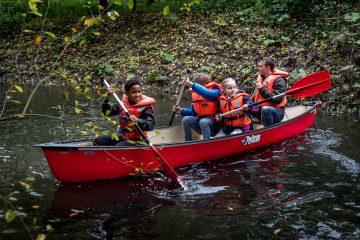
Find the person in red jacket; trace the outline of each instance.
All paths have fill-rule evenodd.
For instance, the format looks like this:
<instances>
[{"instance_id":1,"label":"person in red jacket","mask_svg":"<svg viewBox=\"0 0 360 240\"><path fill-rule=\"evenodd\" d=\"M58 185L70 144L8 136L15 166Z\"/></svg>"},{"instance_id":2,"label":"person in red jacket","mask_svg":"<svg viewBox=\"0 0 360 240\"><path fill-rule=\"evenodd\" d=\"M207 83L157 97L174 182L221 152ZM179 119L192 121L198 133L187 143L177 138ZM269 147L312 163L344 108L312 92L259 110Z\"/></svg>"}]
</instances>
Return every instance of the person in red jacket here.
<instances>
[{"instance_id":1,"label":"person in red jacket","mask_svg":"<svg viewBox=\"0 0 360 240\"><path fill-rule=\"evenodd\" d=\"M254 103L267 99L286 92L287 86L287 82L286 77L290 76L288 73L277 69L275 69L275 63L273 59L268 57L263 57L258 63L258 69L259 75L256 84L256 90L253 99ZM259 105L259 112L251 114L262 121L265 127L270 126L279 122L283 119L284 115L285 107L286 103L286 99L285 95L283 96L271 99L268 101Z\"/></svg>"},{"instance_id":2,"label":"person in red jacket","mask_svg":"<svg viewBox=\"0 0 360 240\"><path fill-rule=\"evenodd\" d=\"M96 137L93 141L93 145L129 145L133 144L133 141L142 141L141 135L136 128L134 124L137 124L144 132L153 130L155 125L155 119L153 115L154 111L153 104L156 102L153 98L143 95L140 81L136 79L125 81L124 87L125 93L123 96L122 101L130 114L130 118L129 119L119 104L109 104L109 99L115 91L111 87L107 89L107 95L102 106L102 113L108 116L114 116L119 115L119 122L118 135L117 137L107 136L102 136Z\"/></svg>"}]
</instances>

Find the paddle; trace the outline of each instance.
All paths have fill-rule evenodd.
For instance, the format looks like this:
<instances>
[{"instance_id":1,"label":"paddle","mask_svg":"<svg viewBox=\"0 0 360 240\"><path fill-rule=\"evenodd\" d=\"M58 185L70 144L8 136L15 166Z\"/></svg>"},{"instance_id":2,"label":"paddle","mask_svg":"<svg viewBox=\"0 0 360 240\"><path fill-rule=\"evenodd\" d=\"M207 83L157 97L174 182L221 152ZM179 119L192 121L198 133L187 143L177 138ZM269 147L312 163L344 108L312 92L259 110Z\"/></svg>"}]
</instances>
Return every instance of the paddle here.
<instances>
[{"instance_id":1,"label":"paddle","mask_svg":"<svg viewBox=\"0 0 360 240\"><path fill-rule=\"evenodd\" d=\"M183 94L185 88L185 84L183 83L178 96L176 102L175 106L177 107L179 104ZM191 72L191 70L189 69L185 69L185 73L186 73L187 80L189 80L189 76ZM172 125L174 118L176 114L176 112L173 112L169 125L170 126Z\"/></svg>"},{"instance_id":2,"label":"paddle","mask_svg":"<svg viewBox=\"0 0 360 240\"><path fill-rule=\"evenodd\" d=\"M281 94L273 96L273 97L265 99L261 101L248 105L249 108L253 106L258 105L276 98L286 95L290 95L295 98L303 98L313 96L317 94L321 93L329 89L331 85L331 80L330 73L327 69L323 71L317 72L309 75L299 80L287 91ZM245 108L243 107L218 115L221 117L234 113L242 111Z\"/></svg>"},{"instance_id":3,"label":"paddle","mask_svg":"<svg viewBox=\"0 0 360 240\"><path fill-rule=\"evenodd\" d=\"M184 183L176 173L172 167L166 161L161 155L159 152L150 141L146 136L137 123L136 125L135 123L136 128L139 132L144 140L149 146L152 151L157 158L158 160L163 166L164 171L170 178L172 180L179 185L185 189L187 189L186 185ZM122 102L119 98L116 93L112 93L112 94L119 104L127 116L128 117L130 118L130 115L128 111ZM110 86L106 80L102 77L100 77L100 80L105 84L108 89Z\"/></svg>"}]
</instances>

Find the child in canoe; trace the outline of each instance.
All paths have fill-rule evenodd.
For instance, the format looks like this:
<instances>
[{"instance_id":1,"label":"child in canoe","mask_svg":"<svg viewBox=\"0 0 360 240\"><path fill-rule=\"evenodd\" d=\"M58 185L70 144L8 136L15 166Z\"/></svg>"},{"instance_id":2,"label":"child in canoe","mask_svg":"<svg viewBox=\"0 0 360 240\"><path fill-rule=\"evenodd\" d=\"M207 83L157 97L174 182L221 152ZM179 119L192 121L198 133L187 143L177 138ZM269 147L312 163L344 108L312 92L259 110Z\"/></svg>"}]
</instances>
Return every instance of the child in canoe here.
<instances>
[{"instance_id":1,"label":"child in canoe","mask_svg":"<svg viewBox=\"0 0 360 240\"><path fill-rule=\"evenodd\" d=\"M131 141L140 141L142 140L140 132L136 128L135 123L144 131L150 131L154 129L155 123L155 119L153 115L154 111L153 104L156 102L153 98L143 95L140 81L136 79L132 79L125 82L124 86L125 94L123 95L122 102L127 109L131 116L129 119L119 104L109 104L109 99L114 91L115 90L111 87L107 89L107 95L102 106L102 113L108 116L114 116L119 115L119 131L118 137L106 136L99 136L93 140L93 145L131 145Z\"/></svg>"},{"instance_id":2,"label":"child in canoe","mask_svg":"<svg viewBox=\"0 0 360 240\"><path fill-rule=\"evenodd\" d=\"M222 114L231 111L235 109L244 107L244 110L237 113L231 114L224 116L220 119L220 115L216 115L216 119L221 122L221 129L215 137L219 137L245 132L249 132L251 128L251 120L245 112L250 110L256 112L259 108L256 106L254 106L250 109L247 106L253 103L249 95L243 92L239 92L234 79L230 78L227 78L222 81L221 86L222 90L222 94L219 98L219 112Z\"/></svg>"},{"instance_id":3,"label":"child in canoe","mask_svg":"<svg viewBox=\"0 0 360 240\"><path fill-rule=\"evenodd\" d=\"M218 98L221 94L221 86L212 80L210 75L206 73L198 73L195 78L195 83L185 79L183 83L184 84L189 87L191 87L192 93L192 103L190 108L182 108L179 106L174 106L172 112L180 112L182 117L183 117L182 122L184 130L185 137L185 141L192 141L192 129L203 135L203 139L210 139L210 137L216 134L219 128L216 120L215 119L215 115L218 111Z\"/></svg>"}]
</instances>

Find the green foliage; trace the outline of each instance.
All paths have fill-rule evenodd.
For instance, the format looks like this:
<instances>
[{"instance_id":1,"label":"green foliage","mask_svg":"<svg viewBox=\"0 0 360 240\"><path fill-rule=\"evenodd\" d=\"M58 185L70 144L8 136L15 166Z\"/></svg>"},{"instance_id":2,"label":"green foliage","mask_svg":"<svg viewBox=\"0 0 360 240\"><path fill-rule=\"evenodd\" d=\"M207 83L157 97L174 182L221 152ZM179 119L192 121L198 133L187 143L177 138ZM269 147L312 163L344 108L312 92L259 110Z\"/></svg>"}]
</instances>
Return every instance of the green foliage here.
<instances>
[{"instance_id":1,"label":"green foliage","mask_svg":"<svg viewBox=\"0 0 360 240\"><path fill-rule=\"evenodd\" d=\"M5 215L5 219L7 223L9 223L13 221L14 219L15 221L16 215L15 211L11 210L8 210Z\"/></svg>"},{"instance_id":2,"label":"green foliage","mask_svg":"<svg viewBox=\"0 0 360 240\"><path fill-rule=\"evenodd\" d=\"M163 57L165 61L169 63L173 61L174 61L175 57L174 59L174 56L168 53L163 53Z\"/></svg>"},{"instance_id":3,"label":"green foliage","mask_svg":"<svg viewBox=\"0 0 360 240\"><path fill-rule=\"evenodd\" d=\"M344 18L345 18L346 21L351 22L355 22L359 20L360 18L360 13L356 12L353 12L345 14Z\"/></svg>"}]
</instances>

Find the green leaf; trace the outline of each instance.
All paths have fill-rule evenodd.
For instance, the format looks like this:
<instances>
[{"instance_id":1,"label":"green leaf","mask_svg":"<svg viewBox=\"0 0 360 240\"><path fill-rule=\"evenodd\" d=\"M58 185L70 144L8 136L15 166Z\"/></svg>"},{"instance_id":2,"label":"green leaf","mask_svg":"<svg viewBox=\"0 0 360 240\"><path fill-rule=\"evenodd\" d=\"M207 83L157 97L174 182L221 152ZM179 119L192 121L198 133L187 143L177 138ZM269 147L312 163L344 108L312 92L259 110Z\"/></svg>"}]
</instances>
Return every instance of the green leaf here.
<instances>
[{"instance_id":1,"label":"green leaf","mask_svg":"<svg viewBox=\"0 0 360 240\"><path fill-rule=\"evenodd\" d=\"M281 39L284 41L290 41L290 39L289 38L285 36L281 36Z\"/></svg>"},{"instance_id":2,"label":"green leaf","mask_svg":"<svg viewBox=\"0 0 360 240\"><path fill-rule=\"evenodd\" d=\"M25 181L35 181L35 178L33 177L28 177L23 180Z\"/></svg>"},{"instance_id":3,"label":"green leaf","mask_svg":"<svg viewBox=\"0 0 360 240\"><path fill-rule=\"evenodd\" d=\"M264 42L264 43L266 46L270 46L274 44L276 41L271 39L266 39Z\"/></svg>"},{"instance_id":4,"label":"green leaf","mask_svg":"<svg viewBox=\"0 0 360 240\"><path fill-rule=\"evenodd\" d=\"M131 122L127 125L130 127L130 126L134 126L138 123L135 121Z\"/></svg>"},{"instance_id":5,"label":"green leaf","mask_svg":"<svg viewBox=\"0 0 360 240\"><path fill-rule=\"evenodd\" d=\"M113 134L112 132L111 138L117 140L115 141L119 141L119 137L118 133L114 132Z\"/></svg>"},{"instance_id":6,"label":"green leaf","mask_svg":"<svg viewBox=\"0 0 360 240\"><path fill-rule=\"evenodd\" d=\"M131 11L133 9L134 5L134 0L128 0L128 7Z\"/></svg>"},{"instance_id":7,"label":"green leaf","mask_svg":"<svg viewBox=\"0 0 360 240\"><path fill-rule=\"evenodd\" d=\"M173 59L175 59L173 55L166 53L164 53L163 56L166 62L171 62L175 60Z\"/></svg>"},{"instance_id":8,"label":"green leaf","mask_svg":"<svg viewBox=\"0 0 360 240\"><path fill-rule=\"evenodd\" d=\"M106 65L105 71L108 75L112 75L113 73L113 69L112 65Z\"/></svg>"},{"instance_id":9,"label":"green leaf","mask_svg":"<svg viewBox=\"0 0 360 240\"><path fill-rule=\"evenodd\" d=\"M166 16L169 14L170 10L169 5L166 5L163 9L163 15Z\"/></svg>"},{"instance_id":10,"label":"green leaf","mask_svg":"<svg viewBox=\"0 0 360 240\"><path fill-rule=\"evenodd\" d=\"M30 12L38 16L42 16L42 14L38 12L37 5L37 3L41 3L43 1L39 0L29 0L28 4L29 6Z\"/></svg>"},{"instance_id":11,"label":"green leaf","mask_svg":"<svg viewBox=\"0 0 360 240\"><path fill-rule=\"evenodd\" d=\"M90 75L86 75L83 79L84 82L86 83L90 83L91 85L91 81L92 77Z\"/></svg>"},{"instance_id":12,"label":"green leaf","mask_svg":"<svg viewBox=\"0 0 360 240\"><path fill-rule=\"evenodd\" d=\"M135 78L136 76L133 74L129 74L128 76L127 74L126 80L130 80Z\"/></svg>"},{"instance_id":13,"label":"green leaf","mask_svg":"<svg viewBox=\"0 0 360 240\"><path fill-rule=\"evenodd\" d=\"M122 0L114 0L113 3L113 4L118 5L122 5Z\"/></svg>"},{"instance_id":14,"label":"green leaf","mask_svg":"<svg viewBox=\"0 0 360 240\"><path fill-rule=\"evenodd\" d=\"M353 88L357 88L360 89L360 83L355 83L353 86Z\"/></svg>"},{"instance_id":15,"label":"green leaf","mask_svg":"<svg viewBox=\"0 0 360 240\"><path fill-rule=\"evenodd\" d=\"M5 219L7 223L9 223L13 221L14 219L15 221L16 215L15 211L11 210L8 210L5 215Z\"/></svg>"},{"instance_id":16,"label":"green leaf","mask_svg":"<svg viewBox=\"0 0 360 240\"><path fill-rule=\"evenodd\" d=\"M241 70L241 73L244 74L248 74L252 71L250 69L246 68L245 68Z\"/></svg>"},{"instance_id":17,"label":"green leaf","mask_svg":"<svg viewBox=\"0 0 360 240\"><path fill-rule=\"evenodd\" d=\"M46 31L44 31L44 33L51 37L56 39L57 37L54 33Z\"/></svg>"},{"instance_id":18,"label":"green leaf","mask_svg":"<svg viewBox=\"0 0 360 240\"><path fill-rule=\"evenodd\" d=\"M111 110L107 110L105 113L106 116L109 116L111 112Z\"/></svg>"}]
</instances>

